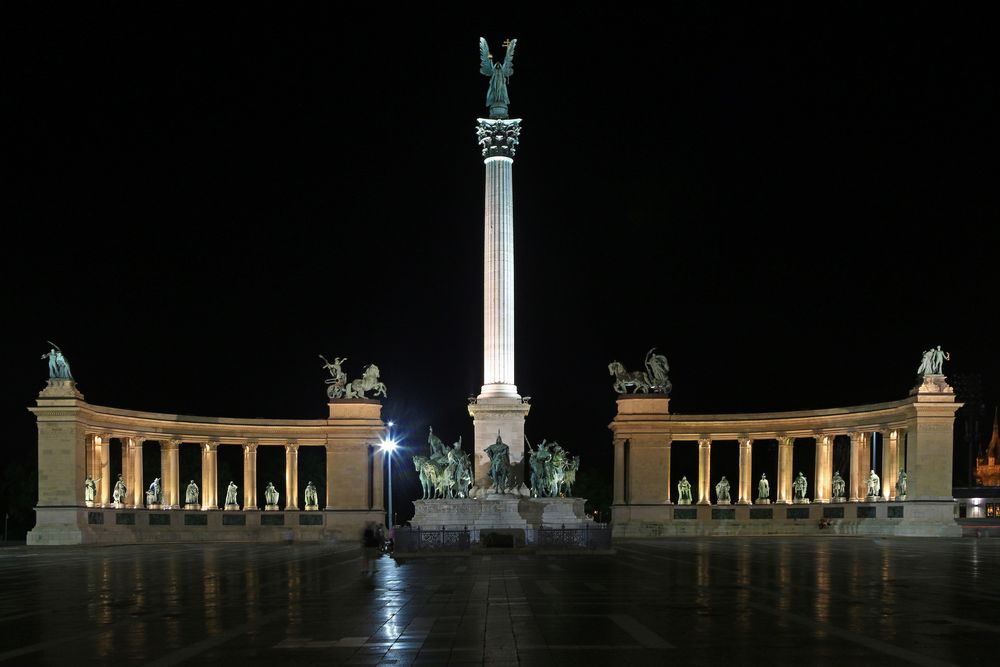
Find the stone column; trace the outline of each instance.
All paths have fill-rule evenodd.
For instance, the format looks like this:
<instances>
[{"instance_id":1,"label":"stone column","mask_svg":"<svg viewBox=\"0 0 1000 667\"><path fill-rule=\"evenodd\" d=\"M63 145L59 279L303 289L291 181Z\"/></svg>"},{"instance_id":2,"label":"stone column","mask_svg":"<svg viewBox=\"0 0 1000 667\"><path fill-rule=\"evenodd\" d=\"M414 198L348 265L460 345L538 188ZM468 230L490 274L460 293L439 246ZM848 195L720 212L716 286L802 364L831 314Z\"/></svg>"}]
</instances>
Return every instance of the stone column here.
<instances>
[{"instance_id":1,"label":"stone column","mask_svg":"<svg viewBox=\"0 0 1000 667\"><path fill-rule=\"evenodd\" d=\"M97 461L97 456L95 451L97 434L91 433L86 434L85 455L85 461L86 475L96 481L100 475L100 470ZM95 501L96 504L96 496Z\"/></svg>"},{"instance_id":2,"label":"stone column","mask_svg":"<svg viewBox=\"0 0 1000 667\"><path fill-rule=\"evenodd\" d=\"M328 443L325 447L326 451L326 490L325 509L330 510L335 508L334 501L334 495L335 489L334 484L334 480L337 474L337 470L335 464L336 458L334 449L332 445Z\"/></svg>"},{"instance_id":3,"label":"stone column","mask_svg":"<svg viewBox=\"0 0 1000 667\"><path fill-rule=\"evenodd\" d=\"M257 479L256 462L256 458L258 443L255 441L249 441L243 444L243 462L244 510L255 510L259 509L257 502L256 489Z\"/></svg>"},{"instance_id":4,"label":"stone column","mask_svg":"<svg viewBox=\"0 0 1000 667\"><path fill-rule=\"evenodd\" d=\"M665 478L664 480L666 489L665 494L665 504L672 504L671 477L671 459L672 437L667 437L665 444Z\"/></svg>"},{"instance_id":5,"label":"stone column","mask_svg":"<svg viewBox=\"0 0 1000 667\"><path fill-rule=\"evenodd\" d=\"M371 509L385 512L385 500L384 477L386 454L379 446L372 446L371 450L372 462L372 502ZM393 464L390 456L389 465Z\"/></svg>"},{"instance_id":6,"label":"stone column","mask_svg":"<svg viewBox=\"0 0 1000 667\"><path fill-rule=\"evenodd\" d=\"M711 438L702 438L698 440L699 448L699 481L698 485L699 493L697 504L704 505L711 504L710 462L710 455L712 442Z\"/></svg>"},{"instance_id":7,"label":"stone column","mask_svg":"<svg viewBox=\"0 0 1000 667\"><path fill-rule=\"evenodd\" d=\"M776 497L776 503L787 504L791 503L792 499L792 476L793 450L794 438L783 436L776 437L778 444L778 467Z\"/></svg>"},{"instance_id":8,"label":"stone column","mask_svg":"<svg viewBox=\"0 0 1000 667\"><path fill-rule=\"evenodd\" d=\"M130 458L130 460L133 470L131 479L133 486L129 486L129 494L132 500L132 506L140 509L144 507L145 495L145 487L143 473L143 446L144 438L139 436L130 439L130 446L134 450Z\"/></svg>"},{"instance_id":9,"label":"stone column","mask_svg":"<svg viewBox=\"0 0 1000 667\"><path fill-rule=\"evenodd\" d=\"M179 446L182 441L175 439L167 441L160 441L161 451L161 477L162 501L165 508L175 509L179 507L178 501L179 479Z\"/></svg>"},{"instance_id":10,"label":"stone column","mask_svg":"<svg viewBox=\"0 0 1000 667\"><path fill-rule=\"evenodd\" d=\"M487 475L489 460L485 450L500 436L509 447L511 464L518 479L524 480L524 423L529 407L518 394L514 376L514 274L512 165L519 139L520 119L480 119L476 128L485 168L483 327L484 377L480 395L467 408L474 421L474 465L477 488L485 488L489 482Z\"/></svg>"},{"instance_id":11,"label":"stone column","mask_svg":"<svg viewBox=\"0 0 1000 667\"><path fill-rule=\"evenodd\" d=\"M286 500L287 498L286 510L298 510L298 444L289 442L285 444L286 454Z\"/></svg>"},{"instance_id":12,"label":"stone column","mask_svg":"<svg viewBox=\"0 0 1000 667\"><path fill-rule=\"evenodd\" d=\"M821 503L831 503L832 487L832 444L833 436L825 434L817 434L814 436L816 449L815 461L814 502Z\"/></svg>"},{"instance_id":13,"label":"stone column","mask_svg":"<svg viewBox=\"0 0 1000 667\"><path fill-rule=\"evenodd\" d=\"M752 480L752 439L745 436L738 438L739 446L739 463L738 496L737 504L752 504L752 491L753 487Z\"/></svg>"},{"instance_id":14,"label":"stone column","mask_svg":"<svg viewBox=\"0 0 1000 667\"><path fill-rule=\"evenodd\" d=\"M120 437L121 454L121 473L126 489L126 495L121 499L122 505L126 507L131 504L130 500L133 487L131 480L131 450L130 446L131 438L125 437ZM117 476L114 482L117 483Z\"/></svg>"},{"instance_id":15,"label":"stone column","mask_svg":"<svg viewBox=\"0 0 1000 667\"><path fill-rule=\"evenodd\" d=\"M849 502L858 502L864 499L861 493L861 478L860 467L866 465L866 460L864 457L864 445L865 433L855 431L848 434L850 438L850 465Z\"/></svg>"},{"instance_id":16,"label":"stone column","mask_svg":"<svg viewBox=\"0 0 1000 667\"><path fill-rule=\"evenodd\" d=\"M218 441L209 441L201 444L201 461L202 471L201 494L201 510L218 510L218 488L217 463Z\"/></svg>"},{"instance_id":17,"label":"stone column","mask_svg":"<svg viewBox=\"0 0 1000 667\"><path fill-rule=\"evenodd\" d=\"M111 478L110 467L110 434L102 434L95 437L95 443L94 448L99 480L98 485L98 492L95 504L99 506L109 506L111 498L111 490L114 486L114 482Z\"/></svg>"},{"instance_id":18,"label":"stone column","mask_svg":"<svg viewBox=\"0 0 1000 667\"><path fill-rule=\"evenodd\" d=\"M882 471L882 484L881 495L884 500L894 500L896 496L895 484L898 478L898 433L896 429L890 430L886 429L881 431L883 442Z\"/></svg>"},{"instance_id":19,"label":"stone column","mask_svg":"<svg viewBox=\"0 0 1000 667\"><path fill-rule=\"evenodd\" d=\"M614 439L614 505L625 505L625 439Z\"/></svg>"}]
</instances>

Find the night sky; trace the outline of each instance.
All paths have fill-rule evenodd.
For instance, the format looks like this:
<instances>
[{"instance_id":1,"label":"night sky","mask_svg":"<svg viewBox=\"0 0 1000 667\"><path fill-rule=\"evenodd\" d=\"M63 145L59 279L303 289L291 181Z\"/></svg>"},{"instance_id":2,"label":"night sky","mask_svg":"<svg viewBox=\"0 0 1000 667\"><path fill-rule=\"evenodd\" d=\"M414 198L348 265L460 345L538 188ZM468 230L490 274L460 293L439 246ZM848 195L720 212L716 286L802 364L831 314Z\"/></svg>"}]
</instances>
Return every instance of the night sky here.
<instances>
[{"instance_id":1,"label":"night sky","mask_svg":"<svg viewBox=\"0 0 1000 667\"><path fill-rule=\"evenodd\" d=\"M2 468L9 507L13 478L35 465L35 418L26 410L45 383L47 339L63 347L82 393L93 404L160 412L229 417L324 418L327 410L321 355L346 357L350 377L374 361L390 391L383 411L412 450L423 452L428 424L448 442L473 436L465 406L482 384L483 167L474 132L489 81L478 73L478 37L485 36L498 57L504 37L519 38L509 91L512 116L524 119L515 166L516 383L533 404L525 427L531 441L557 440L610 482L614 398L606 364L616 358L633 370L653 346L670 358L674 413L702 413L824 408L900 399L912 386L923 349L940 344L953 355L946 372L979 381L982 407L991 419L1000 377L996 327L998 255L996 23L976 5L835 3L736 7L692 1L660 4L656 16L631 9L567 9L558 17L496 5L481 13L376 6L367 14L349 13L339 5L98 4L23 8L3 19L3 155L6 162L3 300L7 333ZM397 500L417 494L409 461L401 461ZM956 439L956 482L965 483L965 448Z\"/></svg>"}]
</instances>

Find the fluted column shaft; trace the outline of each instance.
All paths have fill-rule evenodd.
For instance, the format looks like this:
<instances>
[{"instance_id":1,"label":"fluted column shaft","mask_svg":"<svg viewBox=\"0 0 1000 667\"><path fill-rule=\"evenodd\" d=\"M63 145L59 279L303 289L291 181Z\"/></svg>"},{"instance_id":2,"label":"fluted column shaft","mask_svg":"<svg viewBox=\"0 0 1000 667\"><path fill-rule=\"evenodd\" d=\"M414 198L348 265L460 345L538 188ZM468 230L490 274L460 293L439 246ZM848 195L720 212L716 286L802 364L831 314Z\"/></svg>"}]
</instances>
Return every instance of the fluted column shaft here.
<instances>
[{"instance_id":1,"label":"fluted column shaft","mask_svg":"<svg viewBox=\"0 0 1000 667\"><path fill-rule=\"evenodd\" d=\"M831 501L832 489L832 436L818 433L815 437L815 462L814 501L820 503L827 503Z\"/></svg>"},{"instance_id":2,"label":"fluted column shaft","mask_svg":"<svg viewBox=\"0 0 1000 667\"><path fill-rule=\"evenodd\" d=\"M95 444L94 448L97 464L99 471L99 475L97 503L101 506L106 506L110 504L111 496L111 490L114 486L114 482L111 478L110 465L110 435L104 434L95 438Z\"/></svg>"},{"instance_id":3,"label":"fluted column shaft","mask_svg":"<svg viewBox=\"0 0 1000 667\"><path fill-rule=\"evenodd\" d=\"M778 471L777 478L776 503L791 503L792 497L791 486L792 488L792 481L793 447L794 439L789 437L778 437Z\"/></svg>"},{"instance_id":4,"label":"fluted column shaft","mask_svg":"<svg viewBox=\"0 0 1000 667\"><path fill-rule=\"evenodd\" d=\"M752 439L748 437L741 437L739 440L739 451L738 504L752 504Z\"/></svg>"},{"instance_id":5,"label":"fluted column shaft","mask_svg":"<svg viewBox=\"0 0 1000 667\"><path fill-rule=\"evenodd\" d=\"M131 439L130 447L134 448L130 460L132 471L131 484L129 487L129 494L132 506L136 508L140 508L144 507L145 495L145 489L143 467L143 443L144 439L140 437L136 437Z\"/></svg>"},{"instance_id":6,"label":"fluted column shaft","mask_svg":"<svg viewBox=\"0 0 1000 667\"><path fill-rule=\"evenodd\" d=\"M213 510L218 509L218 489L217 464L218 442L211 441L201 444L202 460L202 485L201 494L203 510Z\"/></svg>"},{"instance_id":7,"label":"fluted column shaft","mask_svg":"<svg viewBox=\"0 0 1000 667\"><path fill-rule=\"evenodd\" d=\"M130 500L133 489L133 485L131 482L131 459L132 449L130 446L131 438L123 437L120 438L121 456L121 473L123 482L126 488L126 492L125 496L121 498L122 505L127 507L131 504ZM114 482L117 483L117 477Z\"/></svg>"},{"instance_id":8,"label":"fluted column shaft","mask_svg":"<svg viewBox=\"0 0 1000 667\"><path fill-rule=\"evenodd\" d=\"M864 445L865 433L861 432L849 432L850 440L850 488L849 501L853 502L857 502L863 499L861 495L861 483L862 479L861 470L867 462L864 456Z\"/></svg>"},{"instance_id":9,"label":"fluted column shaft","mask_svg":"<svg viewBox=\"0 0 1000 667\"><path fill-rule=\"evenodd\" d=\"M257 476L256 462L258 442L248 442L243 444L243 474L244 496L244 510L254 510L259 509L257 502L256 490Z\"/></svg>"},{"instance_id":10,"label":"fluted column shaft","mask_svg":"<svg viewBox=\"0 0 1000 667\"><path fill-rule=\"evenodd\" d=\"M286 495L287 501L286 510L298 510L298 449L299 445L296 443L288 443L285 445L286 451Z\"/></svg>"},{"instance_id":11,"label":"fluted column shaft","mask_svg":"<svg viewBox=\"0 0 1000 667\"><path fill-rule=\"evenodd\" d=\"M898 479L898 431L894 429L890 430L882 431L883 443L882 466L882 484L881 495L884 500L894 500L896 496L896 490L895 486Z\"/></svg>"},{"instance_id":12,"label":"fluted column shaft","mask_svg":"<svg viewBox=\"0 0 1000 667\"><path fill-rule=\"evenodd\" d=\"M178 508L179 472L179 449L180 441L176 440L161 441L161 486L163 507Z\"/></svg>"},{"instance_id":13,"label":"fluted column shaft","mask_svg":"<svg viewBox=\"0 0 1000 667\"><path fill-rule=\"evenodd\" d=\"M699 446L699 476L698 485L699 493L698 504L702 504L706 505L711 504L710 460L712 439L708 438L703 438L698 440Z\"/></svg>"},{"instance_id":14,"label":"fluted column shaft","mask_svg":"<svg viewBox=\"0 0 1000 667\"><path fill-rule=\"evenodd\" d=\"M484 256L484 384L481 394L495 396L517 396L514 376L514 276L513 231L512 157L492 156L485 159L486 174Z\"/></svg>"}]
</instances>

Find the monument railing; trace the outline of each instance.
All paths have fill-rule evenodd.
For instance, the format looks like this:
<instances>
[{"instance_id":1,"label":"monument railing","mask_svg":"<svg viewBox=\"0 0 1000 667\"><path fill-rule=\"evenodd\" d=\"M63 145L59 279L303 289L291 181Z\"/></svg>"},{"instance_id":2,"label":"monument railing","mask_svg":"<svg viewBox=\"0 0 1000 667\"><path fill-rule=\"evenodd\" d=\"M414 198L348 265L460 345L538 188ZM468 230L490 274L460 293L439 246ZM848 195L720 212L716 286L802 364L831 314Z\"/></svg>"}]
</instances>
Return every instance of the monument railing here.
<instances>
[{"instance_id":1,"label":"monument railing","mask_svg":"<svg viewBox=\"0 0 1000 667\"><path fill-rule=\"evenodd\" d=\"M521 539L495 540L497 533L509 533L511 529L498 528L428 529L418 528L396 529L394 551L406 553L421 552L455 552L469 550L473 544L491 547L514 546ZM524 537L523 546L559 550L605 550L611 548L611 527L607 524L587 525L580 527L527 528L523 530Z\"/></svg>"},{"instance_id":2,"label":"monument railing","mask_svg":"<svg viewBox=\"0 0 1000 667\"><path fill-rule=\"evenodd\" d=\"M394 540L394 550L401 552L441 552L464 551L470 548L472 540L471 530L428 530L418 527L413 529L397 529Z\"/></svg>"},{"instance_id":3,"label":"monument railing","mask_svg":"<svg viewBox=\"0 0 1000 667\"><path fill-rule=\"evenodd\" d=\"M598 524L592 525L586 524L582 527L571 527L528 529L526 533L526 542L539 548L558 549L575 549L602 550L611 549L611 530L608 524Z\"/></svg>"}]
</instances>

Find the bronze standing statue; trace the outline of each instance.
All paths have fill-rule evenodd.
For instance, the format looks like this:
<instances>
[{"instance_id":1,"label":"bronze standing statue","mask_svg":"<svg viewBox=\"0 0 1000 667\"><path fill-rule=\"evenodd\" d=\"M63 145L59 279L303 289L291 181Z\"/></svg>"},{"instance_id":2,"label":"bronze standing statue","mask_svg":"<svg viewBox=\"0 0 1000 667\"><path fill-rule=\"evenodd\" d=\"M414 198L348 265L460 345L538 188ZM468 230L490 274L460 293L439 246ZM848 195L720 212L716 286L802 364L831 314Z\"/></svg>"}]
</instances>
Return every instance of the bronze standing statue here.
<instances>
[{"instance_id":1,"label":"bronze standing statue","mask_svg":"<svg viewBox=\"0 0 1000 667\"><path fill-rule=\"evenodd\" d=\"M513 73L512 61L517 40L515 39L505 41L506 51L503 63L494 62L485 38L480 38L481 74L491 78L485 104L490 110L490 119L502 119L508 117L508 107L510 103L507 91L507 81Z\"/></svg>"}]
</instances>

